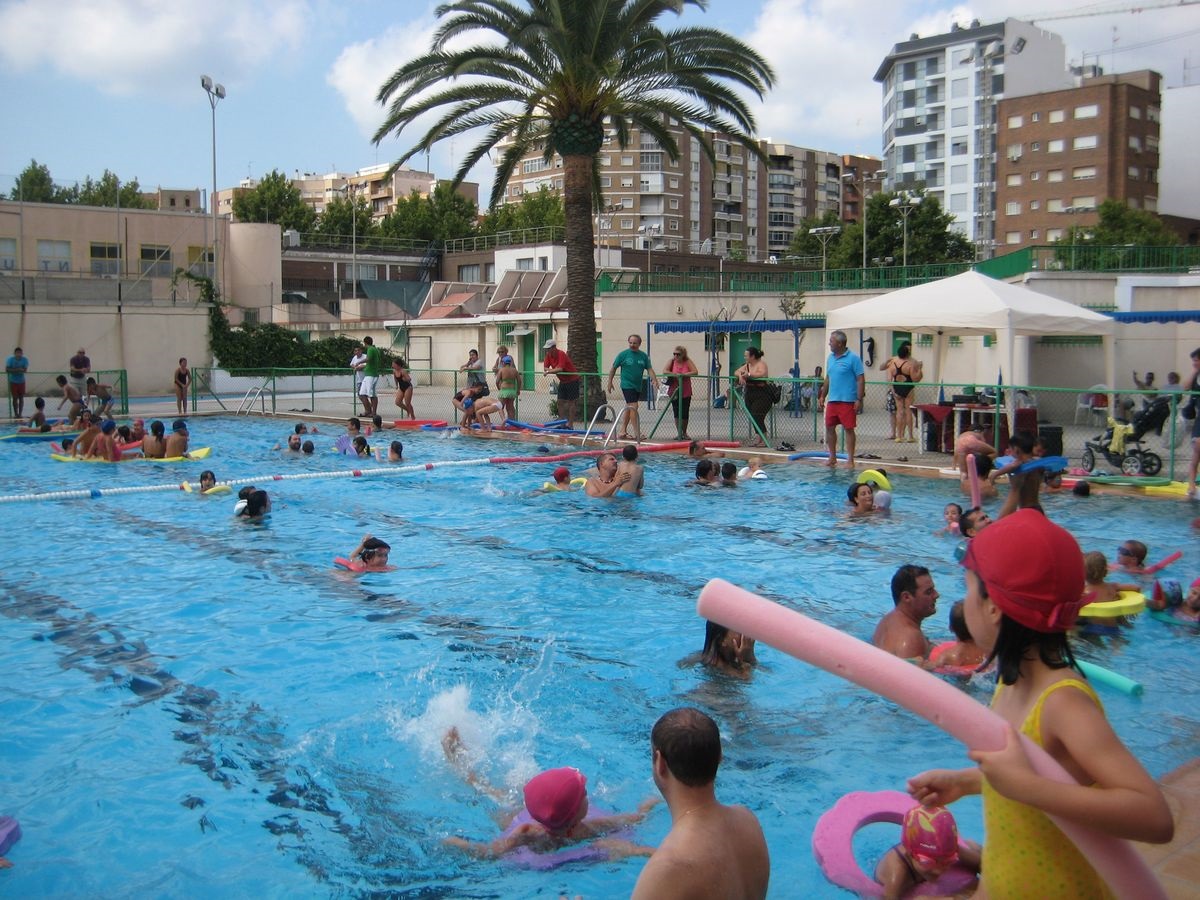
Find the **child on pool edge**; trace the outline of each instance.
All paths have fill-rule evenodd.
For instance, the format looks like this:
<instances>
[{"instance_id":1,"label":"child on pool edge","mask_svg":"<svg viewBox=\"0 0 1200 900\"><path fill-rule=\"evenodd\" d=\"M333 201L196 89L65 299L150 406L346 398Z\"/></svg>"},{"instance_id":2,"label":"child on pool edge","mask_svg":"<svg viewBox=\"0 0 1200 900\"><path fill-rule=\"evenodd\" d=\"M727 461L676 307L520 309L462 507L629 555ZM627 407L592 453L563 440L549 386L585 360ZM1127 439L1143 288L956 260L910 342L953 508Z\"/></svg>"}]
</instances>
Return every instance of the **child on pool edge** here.
<instances>
[{"instance_id":1,"label":"child on pool edge","mask_svg":"<svg viewBox=\"0 0 1200 900\"><path fill-rule=\"evenodd\" d=\"M879 861L873 877L883 886L882 896L887 900L897 900L917 886L934 883L955 863L978 872L980 865L980 847L973 842L959 842L956 820L951 812L943 807L930 807L918 805L909 810L903 818L901 842L890 849Z\"/></svg>"},{"instance_id":2,"label":"child on pool edge","mask_svg":"<svg viewBox=\"0 0 1200 900\"><path fill-rule=\"evenodd\" d=\"M1048 818L1048 813L1115 837L1157 843L1169 843L1175 831L1171 812L1158 786L1112 730L1093 690L1074 669L1075 662L1067 637L1083 603L1084 564L1075 538L1034 509L1022 509L990 525L970 542L963 562L966 584L965 614L970 632L997 665L999 680L991 708L1010 724L1004 749L969 752L979 768L925 771L908 780L909 792L924 805L945 805L967 794L983 793L985 835L981 889L989 896L1023 896L1057 883L1060 897L1104 895L1104 882L1075 846ZM1018 739L1018 729L1064 767L1079 783L1066 785L1035 773Z\"/></svg>"}]
</instances>

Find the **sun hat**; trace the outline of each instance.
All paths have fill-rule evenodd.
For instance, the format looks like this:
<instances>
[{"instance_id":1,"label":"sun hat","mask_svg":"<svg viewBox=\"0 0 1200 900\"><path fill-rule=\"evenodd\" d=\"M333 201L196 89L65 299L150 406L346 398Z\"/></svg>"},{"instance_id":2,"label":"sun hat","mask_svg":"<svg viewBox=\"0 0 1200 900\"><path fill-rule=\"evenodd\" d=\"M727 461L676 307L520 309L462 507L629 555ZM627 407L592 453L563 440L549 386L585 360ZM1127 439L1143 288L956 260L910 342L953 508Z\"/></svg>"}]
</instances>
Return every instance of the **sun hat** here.
<instances>
[{"instance_id":1,"label":"sun hat","mask_svg":"<svg viewBox=\"0 0 1200 900\"><path fill-rule=\"evenodd\" d=\"M961 565L974 572L982 581L988 596L1006 615L1025 626L1039 632L1064 632L1073 626L1083 605L1084 561L1079 545L1069 532L1047 519L1042 512L1032 509L1021 509L989 525L970 541Z\"/></svg>"},{"instance_id":2,"label":"sun hat","mask_svg":"<svg viewBox=\"0 0 1200 900\"><path fill-rule=\"evenodd\" d=\"M563 767L545 771L531 779L524 787L525 806L531 817L552 831L562 829L573 821L586 797L586 777L574 767Z\"/></svg>"},{"instance_id":3,"label":"sun hat","mask_svg":"<svg viewBox=\"0 0 1200 900\"><path fill-rule=\"evenodd\" d=\"M958 854L958 830L953 814L944 807L931 807L916 805L905 814L902 825L902 844L909 853L923 856L940 863L954 862Z\"/></svg>"},{"instance_id":4,"label":"sun hat","mask_svg":"<svg viewBox=\"0 0 1200 900\"><path fill-rule=\"evenodd\" d=\"M556 341L553 339L548 339L543 346L543 350L544 349L556 348Z\"/></svg>"}]
</instances>

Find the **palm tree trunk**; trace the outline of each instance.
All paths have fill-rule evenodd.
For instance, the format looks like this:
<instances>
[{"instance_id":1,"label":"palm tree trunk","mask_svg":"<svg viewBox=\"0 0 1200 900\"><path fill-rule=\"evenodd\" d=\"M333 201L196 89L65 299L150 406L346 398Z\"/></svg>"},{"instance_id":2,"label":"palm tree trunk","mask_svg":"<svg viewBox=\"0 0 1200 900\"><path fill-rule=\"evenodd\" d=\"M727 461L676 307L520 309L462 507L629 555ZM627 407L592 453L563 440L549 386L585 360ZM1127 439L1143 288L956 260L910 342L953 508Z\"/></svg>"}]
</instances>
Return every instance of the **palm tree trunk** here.
<instances>
[{"instance_id":1,"label":"palm tree trunk","mask_svg":"<svg viewBox=\"0 0 1200 900\"><path fill-rule=\"evenodd\" d=\"M564 189L563 193L567 263L568 352L580 373L598 372L598 361L596 357L594 238L592 220L592 168L595 156L586 154L564 155ZM582 387L586 413L589 419L598 402L603 402L603 395L595 378L584 376Z\"/></svg>"}]
</instances>

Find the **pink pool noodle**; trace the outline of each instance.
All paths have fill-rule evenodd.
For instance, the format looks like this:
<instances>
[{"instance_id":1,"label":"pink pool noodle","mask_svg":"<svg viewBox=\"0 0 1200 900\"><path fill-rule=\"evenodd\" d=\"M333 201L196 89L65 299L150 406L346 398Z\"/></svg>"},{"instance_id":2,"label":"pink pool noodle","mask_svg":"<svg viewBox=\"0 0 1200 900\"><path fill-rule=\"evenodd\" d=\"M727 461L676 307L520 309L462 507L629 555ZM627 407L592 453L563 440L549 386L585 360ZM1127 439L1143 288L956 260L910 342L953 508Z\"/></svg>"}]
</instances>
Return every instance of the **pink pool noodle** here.
<instances>
[{"instance_id":1,"label":"pink pool noodle","mask_svg":"<svg viewBox=\"0 0 1200 900\"><path fill-rule=\"evenodd\" d=\"M976 508L981 506L981 490L979 476L976 466L975 454L968 454L966 458L968 474L970 486L970 495L972 508Z\"/></svg>"},{"instance_id":2,"label":"pink pool noodle","mask_svg":"<svg viewBox=\"0 0 1200 900\"><path fill-rule=\"evenodd\" d=\"M713 579L702 590L696 607L700 616L763 642L891 700L930 721L973 750L998 750L1006 744L1007 722L957 688L906 661L830 627L720 579ZM1052 820L1077 847L1119 898L1165 898L1166 894L1143 859L1128 842L1052 816ZM1071 784L1072 777L1036 744L1022 736L1022 743L1032 766L1041 776Z\"/></svg>"}]
</instances>

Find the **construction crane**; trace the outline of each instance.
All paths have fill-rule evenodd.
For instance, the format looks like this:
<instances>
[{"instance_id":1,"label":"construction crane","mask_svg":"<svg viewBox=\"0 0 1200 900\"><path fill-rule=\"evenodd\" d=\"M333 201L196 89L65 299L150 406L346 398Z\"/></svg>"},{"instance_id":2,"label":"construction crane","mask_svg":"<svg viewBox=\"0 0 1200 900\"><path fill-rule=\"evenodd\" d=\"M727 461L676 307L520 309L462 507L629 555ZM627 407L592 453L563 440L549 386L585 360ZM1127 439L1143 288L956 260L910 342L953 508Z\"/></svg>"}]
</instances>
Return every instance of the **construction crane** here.
<instances>
[{"instance_id":1,"label":"construction crane","mask_svg":"<svg viewBox=\"0 0 1200 900\"><path fill-rule=\"evenodd\" d=\"M1094 4L1072 10L1033 16L1021 16L1015 17L1032 24L1056 20L1111 15L1126 13L1139 13L1147 11L1183 7L1200 4L1200 0L1161 0L1161 2L1149 2L1132 5L1126 3L1104 4Z\"/></svg>"}]
</instances>

